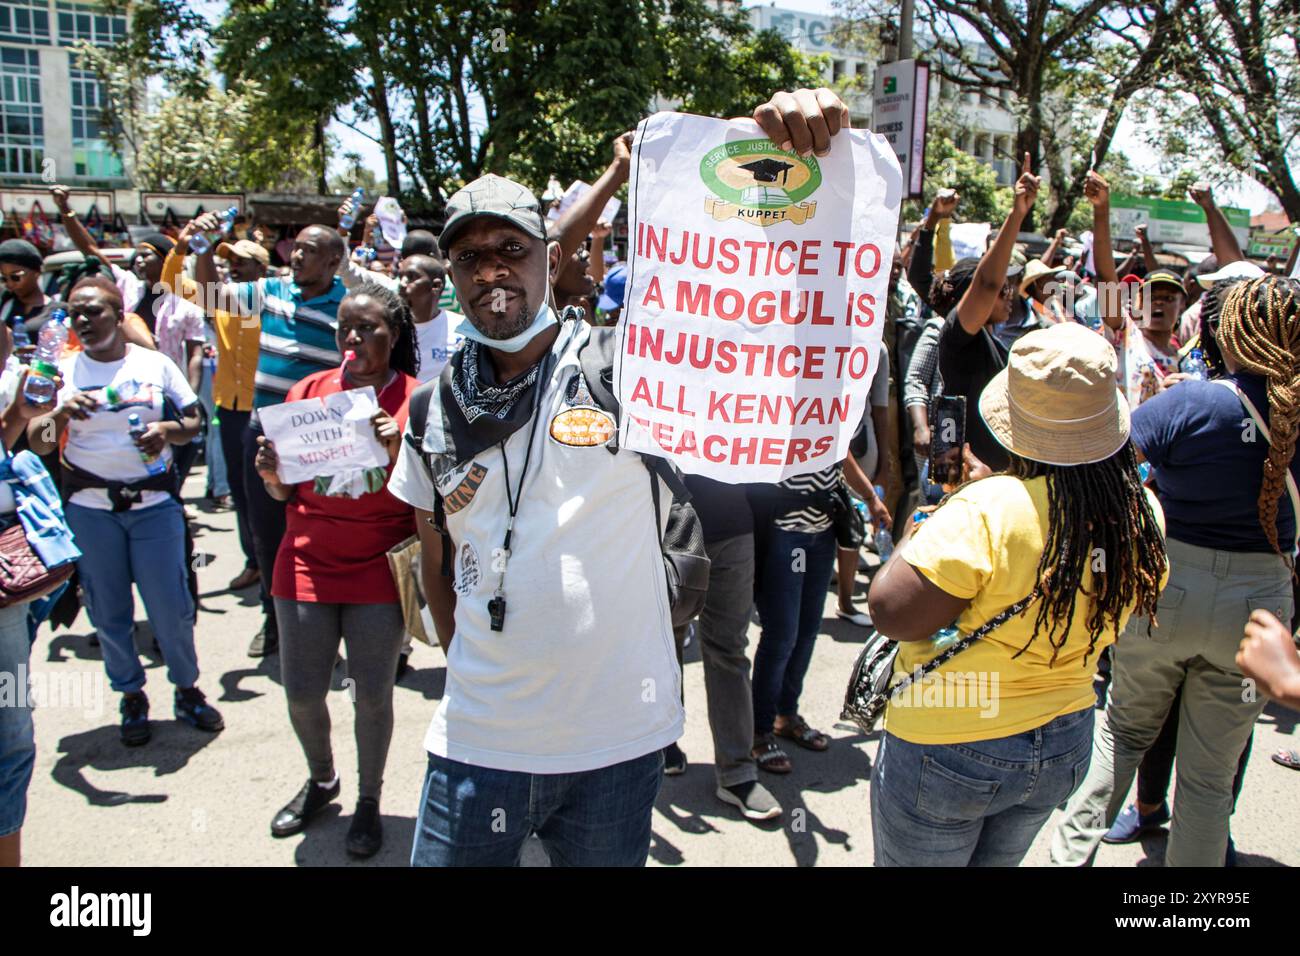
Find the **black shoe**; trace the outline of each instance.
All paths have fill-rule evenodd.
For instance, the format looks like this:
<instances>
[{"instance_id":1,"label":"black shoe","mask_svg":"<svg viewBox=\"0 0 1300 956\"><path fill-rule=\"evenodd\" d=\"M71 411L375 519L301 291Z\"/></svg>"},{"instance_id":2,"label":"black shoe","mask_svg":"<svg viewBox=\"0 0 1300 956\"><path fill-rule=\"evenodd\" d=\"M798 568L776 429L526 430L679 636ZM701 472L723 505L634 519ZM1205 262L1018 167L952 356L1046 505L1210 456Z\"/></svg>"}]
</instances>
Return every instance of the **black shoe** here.
<instances>
[{"instance_id":1,"label":"black shoe","mask_svg":"<svg viewBox=\"0 0 1300 956\"><path fill-rule=\"evenodd\" d=\"M340 782L337 776L329 787L322 786L309 779L296 796L275 815L271 825L272 835L276 837L287 837L302 831L308 820L334 800L340 793Z\"/></svg>"},{"instance_id":2,"label":"black shoe","mask_svg":"<svg viewBox=\"0 0 1300 956\"><path fill-rule=\"evenodd\" d=\"M674 742L663 749L664 767L664 774L670 776L683 775L686 771L688 762L685 754L678 745Z\"/></svg>"},{"instance_id":3,"label":"black shoe","mask_svg":"<svg viewBox=\"0 0 1300 956\"><path fill-rule=\"evenodd\" d=\"M396 669L395 682L399 682L409 669L409 654L401 654L397 663Z\"/></svg>"},{"instance_id":4,"label":"black shoe","mask_svg":"<svg viewBox=\"0 0 1300 956\"><path fill-rule=\"evenodd\" d=\"M142 692L123 694L120 707L122 718L120 729L121 739L126 746L138 746L147 743L152 735L148 715L149 708L147 696Z\"/></svg>"},{"instance_id":5,"label":"black shoe","mask_svg":"<svg viewBox=\"0 0 1300 956\"><path fill-rule=\"evenodd\" d=\"M176 689L174 700L174 713L177 719L185 722L203 731L216 732L224 729L224 722L219 712L206 702L205 695L196 687Z\"/></svg>"},{"instance_id":6,"label":"black shoe","mask_svg":"<svg viewBox=\"0 0 1300 956\"><path fill-rule=\"evenodd\" d=\"M361 798L358 802L346 839L346 850L351 857L363 859L371 857L377 853L382 846L383 836L378 801L373 798Z\"/></svg>"},{"instance_id":7,"label":"black shoe","mask_svg":"<svg viewBox=\"0 0 1300 956\"><path fill-rule=\"evenodd\" d=\"M278 631L271 627L264 625L262 629L257 633L250 644L247 653L249 657L258 658L273 654L278 651Z\"/></svg>"}]
</instances>

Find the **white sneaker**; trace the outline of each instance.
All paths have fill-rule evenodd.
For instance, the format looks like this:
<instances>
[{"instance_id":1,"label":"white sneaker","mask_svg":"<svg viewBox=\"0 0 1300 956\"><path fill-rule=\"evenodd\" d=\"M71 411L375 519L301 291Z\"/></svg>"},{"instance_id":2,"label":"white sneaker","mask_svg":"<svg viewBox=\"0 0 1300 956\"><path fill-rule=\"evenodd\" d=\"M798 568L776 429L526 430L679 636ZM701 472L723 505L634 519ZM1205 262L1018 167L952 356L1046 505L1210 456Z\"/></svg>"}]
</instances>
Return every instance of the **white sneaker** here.
<instances>
[{"instance_id":1,"label":"white sneaker","mask_svg":"<svg viewBox=\"0 0 1300 956\"><path fill-rule=\"evenodd\" d=\"M872 619L868 614L858 611L851 613L847 613L837 608L836 614L839 618L861 627L871 627L873 623Z\"/></svg>"},{"instance_id":2,"label":"white sneaker","mask_svg":"<svg viewBox=\"0 0 1300 956\"><path fill-rule=\"evenodd\" d=\"M765 821L775 819L781 815L783 809L769 791L755 780L729 787L718 786L715 793L720 800L739 809L746 819L757 821Z\"/></svg>"}]
</instances>

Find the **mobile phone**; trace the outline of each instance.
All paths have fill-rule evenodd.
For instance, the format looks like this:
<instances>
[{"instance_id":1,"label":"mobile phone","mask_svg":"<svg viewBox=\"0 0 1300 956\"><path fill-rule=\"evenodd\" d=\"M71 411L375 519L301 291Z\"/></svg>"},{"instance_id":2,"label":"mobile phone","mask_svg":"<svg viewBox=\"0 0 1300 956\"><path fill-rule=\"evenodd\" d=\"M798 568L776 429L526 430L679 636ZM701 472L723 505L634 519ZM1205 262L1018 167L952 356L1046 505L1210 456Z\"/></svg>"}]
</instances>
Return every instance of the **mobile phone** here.
<instances>
[{"instance_id":1,"label":"mobile phone","mask_svg":"<svg viewBox=\"0 0 1300 956\"><path fill-rule=\"evenodd\" d=\"M966 396L939 396L931 405L929 419L931 437L929 479L936 484L953 487L961 483L962 465L962 451L965 443L967 402Z\"/></svg>"},{"instance_id":2,"label":"mobile phone","mask_svg":"<svg viewBox=\"0 0 1300 956\"><path fill-rule=\"evenodd\" d=\"M951 188L943 188L938 191L935 198L942 199L948 199L955 195L955 190Z\"/></svg>"}]
</instances>

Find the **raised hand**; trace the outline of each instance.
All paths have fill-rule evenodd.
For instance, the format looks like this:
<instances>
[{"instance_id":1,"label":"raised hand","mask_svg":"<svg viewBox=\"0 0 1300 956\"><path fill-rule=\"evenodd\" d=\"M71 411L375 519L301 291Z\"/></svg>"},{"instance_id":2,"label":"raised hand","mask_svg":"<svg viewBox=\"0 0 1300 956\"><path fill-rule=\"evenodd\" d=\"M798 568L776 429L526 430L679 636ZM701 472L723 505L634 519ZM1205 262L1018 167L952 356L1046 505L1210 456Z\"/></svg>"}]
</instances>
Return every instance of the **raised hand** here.
<instances>
[{"instance_id":1,"label":"raised hand","mask_svg":"<svg viewBox=\"0 0 1300 956\"><path fill-rule=\"evenodd\" d=\"M947 218L952 216L959 201L960 197L958 192L954 190L939 190L930 206L936 218Z\"/></svg>"},{"instance_id":2,"label":"raised hand","mask_svg":"<svg viewBox=\"0 0 1300 956\"><path fill-rule=\"evenodd\" d=\"M57 208L63 213L71 212L68 198L69 192L67 187L62 185L55 185L50 188L50 193Z\"/></svg>"},{"instance_id":3,"label":"raised hand","mask_svg":"<svg viewBox=\"0 0 1300 956\"><path fill-rule=\"evenodd\" d=\"M1031 155L1026 151L1023 160L1021 174L1015 183L1013 207L1014 212L1023 218L1031 211L1036 201L1038 192L1041 187L1041 179L1032 173L1031 166Z\"/></svg>"},{"instance_id":4,"label":"raised hand","mask_svg":"<svg viewBox=\"0 0 1300 956\"><path fill-rule=\"evenodd\" d=\"M1191 186L1188 191L1189 196L1194 203L1203 208L1208 208L1214 205L1214 201L1211 186L1206 181L1198 181Z\"/></svg>"},{"instance_id":5,"label":"raised hand","mask_svg":"<svg viewBox=\"0 0 1300 956\"><path fill-rule=\"evenodd\" d=\"M1109 203L1109 184L1102 176L1094 171L1089 171L1086 176L1084 187L1084 197L1095 207L1106 207Z\"/></svg>"}]
</instances>

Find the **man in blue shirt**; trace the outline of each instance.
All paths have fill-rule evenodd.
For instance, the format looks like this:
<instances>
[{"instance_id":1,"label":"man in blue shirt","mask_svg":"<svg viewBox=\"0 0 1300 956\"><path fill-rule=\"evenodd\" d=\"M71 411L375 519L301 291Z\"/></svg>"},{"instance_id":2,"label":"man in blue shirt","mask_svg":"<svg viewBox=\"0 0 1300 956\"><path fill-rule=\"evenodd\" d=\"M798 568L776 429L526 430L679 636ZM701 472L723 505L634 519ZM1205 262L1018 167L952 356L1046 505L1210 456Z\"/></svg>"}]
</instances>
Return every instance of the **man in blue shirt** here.
<instances>
[{"instance_id":1,"label":"man in blue shirt","mask_svg":"<svg viewBox=\"0 0 1300 956\"><path fill-rule=\"evenodd\" d=\"M307 375L340 365L335 333L337 310L346 290L336 271L347 250L337 232L324 225L309 225L297 235L290 257L291 279L269 278L220 286L210 251L198 257L194 276L203 290L215 290L219 306L260 324L259 360L255 378L254 409L281 403L292 386ZM262 657L278 650L278 631L270 594L275 557L285 530L285 504L270 497L253 466L260 429L255 416L244 436L243 466L248 497L250 528L259 565L265 623L249 647L249 656ZM216 228L215 221L199 228Z\"/></svg>"}]
</instances>

